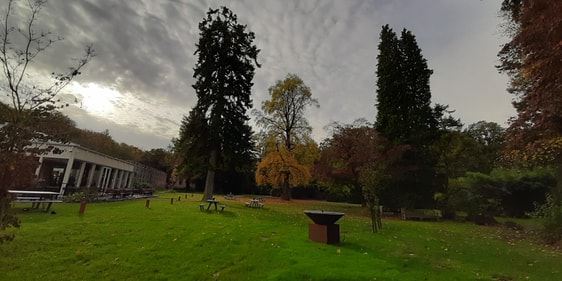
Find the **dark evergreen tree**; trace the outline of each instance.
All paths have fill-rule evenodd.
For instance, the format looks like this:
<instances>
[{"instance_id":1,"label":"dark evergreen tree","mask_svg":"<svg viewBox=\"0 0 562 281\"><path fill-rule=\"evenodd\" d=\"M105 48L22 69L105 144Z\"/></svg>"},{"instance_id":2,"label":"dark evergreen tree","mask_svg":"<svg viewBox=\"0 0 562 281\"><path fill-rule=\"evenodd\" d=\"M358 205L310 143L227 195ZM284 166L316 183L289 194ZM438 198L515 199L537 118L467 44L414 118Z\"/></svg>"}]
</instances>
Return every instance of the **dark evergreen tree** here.
<instances>
[{"instance_id":1,"label":"dark evergreen tree","mask_svg":"<svg viewBox=\"0 0 562 281\"><path fill-rule=\"evenodd\" d=\"M206 160L204 168L207 172L203 200L211 198L213 194L216 170L223 171L246 169L252 166L254 146L251 128L248 123L247 110L252 107L251 92L255 68L259 51L253 43L255 37L254 32L246 32L246 26L238 23L236 15L224 6L215 10L209 9L207 16L199 25L200 35L195 54L199 57L193 72L196 82L193 86L197 94L198 102L192 110L189 121L197 122L188 131L195 135L189 136L179 136L192 140L188 144L189 149L194 155L186 155L186 159L197 158L196 164L200 164L201 157L205 154Z\"/></svg>"},{"instance_id":2,"label":"dark evergreen tree","mask_svg":"<svg viewBox=\"0 0 562 281\"><path fill-rule=\"evenodd\" d=\"M435 110L431 107L430 77L433 71L428 68L426 59L422 55L414 35L409 31L405 29L401 32L400 45L400 49L402 53L403 63L401 67L405 86L405 93L402 93L401 105L403 118L404 122L400 128L404 133L406 142L415 146L425 146L432 143L436 138L439 130L438 125L444 108L437 106Z\"/></svg>"},{"instance_id":3,"label":"dark evergreen tree","mask_svg":"<svg viewBox=\"0 0 562 281\"><path fill-rule=\"evenodd\" d=\"M375 126L376 130L381 133L389 140L400 143L406 141L405 131L401 127L405 120L404 108L399 105L404 104L405 96L405 87L402 70L403 60L403 55L399 48L399 41L394 31L386 24L382 29L380 36L379 51L377 69L377 114Z\"/></svg>"},{"instance_id":4,"label":"dark evergreen tree","mask_svg":"<svg viewBox=\"0 0 562 281\"><path fill-rule=\"evenodd\" d=\"M196 110L191 110L188 116L184 116L180 125L179 138L174 140L174 151L181 159L181 161L177 168L177 173L183 176L187 179L191 179L197 176L203 175L207 172L208 153L209 148L206 141L207 135L205 120L199 117Z\"/></svg>"},{"instance_id":5,"label":"dark evergreen tree","mask_svg":"<svg viewBox=\"0 0 562 281\"><path fill-rule=\"evenodd\" d=\"M377 71L378 78L377 83L377 116L375 128L393 142L410 144L415 146L425 144L433 138L438 129L440 114L440 110L434 110L431 106L430 77L433 71L428 69L427 62L423 56L413 34L409 31L404 29L399 40L396 33L386 24L382 29L380 37Z\"/></svg>"},{"instance_id":6,"label":"dark evergreen tree","mask_svg":"<svg viewBox=\"0 0 562 281\"><path fill-rule=\"evenodd\" d=\"M430 77L432 72L428 67L414 36L410 31L404 29L399 39L390 26L386 25L381 29L377 70L377 116L375 127L383 136L396 145L410 145L410 150L404 154L401 161L395 163L400 167L393 167L392 171L399 171L381 197L386 203L403 207L426 206L432 203L433 194L440 184L434 168L437 162L437 156L432 152L430 145L439 138L439 122L446 107L441 106L431 107Z\"/></svg>"}]
</instances>

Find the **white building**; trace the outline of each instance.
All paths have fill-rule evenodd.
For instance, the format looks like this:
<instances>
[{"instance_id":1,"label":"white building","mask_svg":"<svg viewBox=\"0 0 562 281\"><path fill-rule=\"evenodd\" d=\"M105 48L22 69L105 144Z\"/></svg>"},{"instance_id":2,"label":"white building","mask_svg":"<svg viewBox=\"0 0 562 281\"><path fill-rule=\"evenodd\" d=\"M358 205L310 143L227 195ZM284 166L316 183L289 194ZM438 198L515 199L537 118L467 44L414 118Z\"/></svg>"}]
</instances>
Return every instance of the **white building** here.
<instances>
[{"instance_id":1,"label":"white building","mask_svg":"<svg viewBox=\"0 0 562 281\"><path fill-rule=\"evenodd\" d=\"M36 172L37 178L45 182L45 185L54 188L58 187L60 196L63 196L67 190L75 190L80 187L96 187L100 193L105 193L109 190L120 189L130 189L134 183L139 183L143 182L151 184L154 187L163 187L166 182L166 173L146 166L141 164L123 160L100 153L75 144L63 144L49 143L41 145L48 145L55 148L49 153L39 156L40 165ZM136 179L137 170L142 170L142 178ZM150 176L146 176L146 170L151 172Z\"/></svg>"}]
</instances>

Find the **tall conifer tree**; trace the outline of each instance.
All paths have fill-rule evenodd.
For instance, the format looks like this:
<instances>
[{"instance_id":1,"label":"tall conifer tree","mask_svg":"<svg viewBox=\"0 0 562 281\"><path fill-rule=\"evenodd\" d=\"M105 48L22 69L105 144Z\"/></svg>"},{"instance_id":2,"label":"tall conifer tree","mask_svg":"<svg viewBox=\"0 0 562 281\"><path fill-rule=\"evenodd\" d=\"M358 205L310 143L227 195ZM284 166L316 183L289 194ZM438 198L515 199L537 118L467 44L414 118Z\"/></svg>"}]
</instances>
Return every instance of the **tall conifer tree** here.
<instances>
[{"instance_id":1,"label":"tall conifer tree","mask_svg":"<svg viewBox=\"0 0 562 281\"><path fill-rule=\"evenodd\" d=\"M193 148L198 147L206 150L197 152L197 156L206 153L208 159L206 167L207 173L203 201L213 196L215 173L218 170L230 171L250 168L252 164L255 147L252 137L253 133L248 123L247 110L252 107L251 92L255 70L255 66L260 66L257 62L258 49L253 43L255 36L253 32L246 32L246 26L237 23L237 16L224 6L215 10L209 9L207 16L199 25L200 35L195 54L199 57L193 72L196 82L193 86L196 92L198 101L187 121L197 122L197 126L186 126L193 128L199 126L200 130L190 133L199 134L198 136L190 136L184 139L198 142L198 144L189 146Z\"/></svg>"},{"instance_id":2,"label":"tall conifer tree","mask_svg":"<svg viewBox=\"0 0 562 281\"><path fill-rule=\"evenodd\" d=\"M375 127L383 136L396 145L409 145L412 149L395 165L401 165L393 171L400 171L400 175L395 177L391 187L385 191L386 199L395 201L386 204L395 204L403 207L427 205L431 203L433 193L438 185L434 168L435 162L428 148L437 139L439 131L438 124L444 108L439 106L431 108L430 76L433 72L428 67L414 36L410 31L404 29L399 39L390 26L386 25L381 29L377 70L377 116Z\"/></svg>"}]
</instances>

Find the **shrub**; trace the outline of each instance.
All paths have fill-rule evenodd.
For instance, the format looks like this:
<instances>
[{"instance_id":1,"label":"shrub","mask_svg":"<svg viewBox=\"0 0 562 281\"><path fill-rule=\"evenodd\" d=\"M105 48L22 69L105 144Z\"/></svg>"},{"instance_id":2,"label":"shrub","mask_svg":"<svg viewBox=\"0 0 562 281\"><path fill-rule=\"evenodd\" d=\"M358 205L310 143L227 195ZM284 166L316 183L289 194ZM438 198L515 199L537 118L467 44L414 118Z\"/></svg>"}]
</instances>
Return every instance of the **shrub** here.
<instances>
[{"instance_id":1,"label":"shrub","mask_svg":"<svg viewBox=\"0 0 562 281\"><path fill-rule=\"evenodd\" d=\"M545 242L553 244L558 242L562 240L562 200L558 199L551 195L548 195L544 204L538 205L534 214L536 216L542 219L542 224L541 235Z\"/></svg>"},{"instance_id":2,"label":"shrub","mask_svg":"<svg viewBox=\"0 0 562 281\"><path fill-rule=\"evenodd\" d=\"M503 186L506 192L501 198L501 203L503 210L503 215L511 217L524 217L535 209L535 205L545 203L546 193L556 185L556 180L551 169L545 168L536 168L531 170L508 169L496 170L491 173L491 177Z\"/></svg>"},{"instance_id":3,"label":"shrub","mask_svg":"<svg viewBox=\"0 0 562 281\"><path fill-rule=\"evenodd\" d=\"M84 201L89 202L93 202L98 200L98 194L97 187L91 187L89 188L86 187L82 188L77 192L70 195L65 196L64 199L65 202L79 202Z\"/></svg>"},{"instance_id":4,"label":"shrub","mask_svg":"<svg viewBox=\"0 0 562 281\"><path fill-rule=\"evenodd\" d=\"M253 191L254 194L259 195L273 195L273 188L269 185L260 185L252 188L248 188L248 189ZM280 193L276 196L278 197L280 194Z\"/></svg>"},{"instance_id":5,"label":"shrub","mask_svg":"<svg viewBox=\"0 0 562 281\"><path fill-rule=\"evenodd\" d=\"M493 217L499 214L501 210L500 198L507 193L500 182L486 174L469 172L463 177L451 180L450 187L448 202L458 210L467 212L467 219L471 220L478 224L493 224L494 220Z\"/></svg>"},{"instance_id":6,"label":"shrub","mask_svg":"<svg viewBox=\"0 0 562 281\"><path fill-rule=\"evenodd\" d=\"M270 191L270 195L273 197L280 197L282 191L280 187L272 187Z\"/></svg>"},{"instance_id":7,"label":"shrub","mask_svg":"<svg viewBox=\"0 0 562 281\"><path fill-rule=\"evenodd\" d=\"M464 211L468 213L468 219L485 224L487 220L494 216L501 215L512 217L524 217L534 210L536 204L544 204L546 193L556 185L556 181L551 169L545 168L525 169L527 170L505 169L495 170L489 174L468 172L462 177L450 179L448 188L443 193L437 193L433 196L444 212L449 217L454 217L454 211Z\"/></svg>"}]
</instances>

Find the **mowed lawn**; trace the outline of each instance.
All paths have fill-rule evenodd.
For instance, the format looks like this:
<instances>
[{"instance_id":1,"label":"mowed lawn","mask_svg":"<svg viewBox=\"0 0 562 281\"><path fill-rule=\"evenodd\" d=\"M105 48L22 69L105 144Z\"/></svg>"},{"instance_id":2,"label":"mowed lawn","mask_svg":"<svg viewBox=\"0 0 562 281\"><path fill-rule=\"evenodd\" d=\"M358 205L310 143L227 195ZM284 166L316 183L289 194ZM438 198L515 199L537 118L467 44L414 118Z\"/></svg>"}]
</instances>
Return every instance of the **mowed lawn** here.
<instances>
[{"instance_id":1,"label":"mowed lawn","mask_svg":"<svg viewBox=\"0 0 562 281\"><path fill-rule=\"evenodd\" d=\"M423 222L384 218L382 231L376 234L370 233L370 222L359 205L297 200L286 202L266 198L264 209L253 209L244 206L245 197L231 200L218 199L227 206L223 212L199 211L201 194L162 193L157 197L150 199L150 208L145 207L146 199L87 204L84 215L78 215L79 203L61 203L53 205L54 214L34 210L24 211L25 204L15 205L23 226L8 230L16 234L15 240L0 245L0 280L26 281L35 280L279 280L562 280L562 253L536 242L520 232L503 227L488 227L456 222ZM317 209L346 212L345 216L339 220L342 242L336 246L309 241L307 236L309 219L302 211L308 209ZM172 205L169 198L175 199Z\"/></svg>"}]
</instances>

